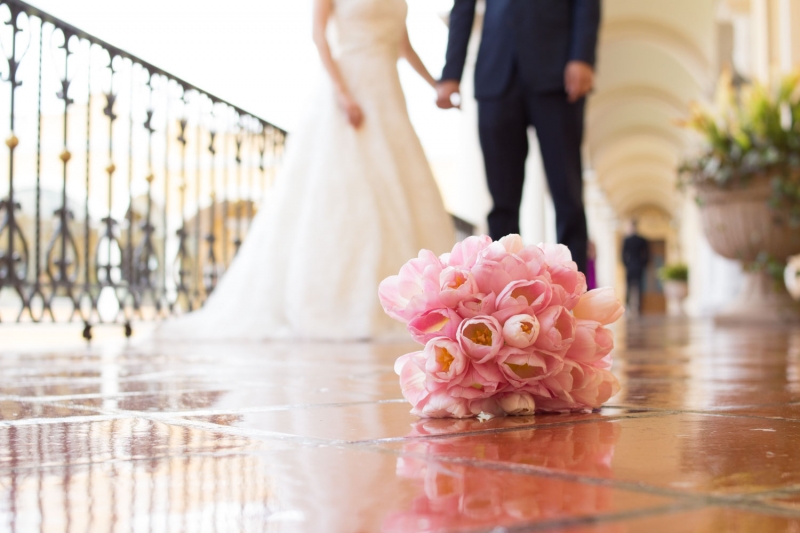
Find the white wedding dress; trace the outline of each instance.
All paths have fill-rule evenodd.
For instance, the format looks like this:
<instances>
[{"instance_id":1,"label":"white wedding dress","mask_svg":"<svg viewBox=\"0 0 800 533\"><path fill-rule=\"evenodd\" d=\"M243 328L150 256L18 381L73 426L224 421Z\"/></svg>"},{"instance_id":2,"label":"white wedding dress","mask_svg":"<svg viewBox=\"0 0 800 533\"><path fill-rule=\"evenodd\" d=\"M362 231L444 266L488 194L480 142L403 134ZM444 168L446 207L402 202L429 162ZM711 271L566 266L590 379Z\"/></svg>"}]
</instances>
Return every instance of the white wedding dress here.
<instances>
[{"instance_id":1,"label":"white wedding dress","mask_svg":"<svg viewBox=\"0 0 800 533\"><path fill-rule=\"evenodd\" d=\"M420 143L409 119L397 69L407 10L406 0L334 0L335 47L337 62L350 91L363 110L365 119L359 131L352 128L337 105L330 83L322 87L304 124L289 135L283 166L276 183L258 213L238 255L202 309L162 324L156 338L175 340L248 340L293 339L343 340L395 338L404 328L383 314L377 295L377 285L425 247L439 254L451 249L455 233Z\"/></svg>"}]
</instances>

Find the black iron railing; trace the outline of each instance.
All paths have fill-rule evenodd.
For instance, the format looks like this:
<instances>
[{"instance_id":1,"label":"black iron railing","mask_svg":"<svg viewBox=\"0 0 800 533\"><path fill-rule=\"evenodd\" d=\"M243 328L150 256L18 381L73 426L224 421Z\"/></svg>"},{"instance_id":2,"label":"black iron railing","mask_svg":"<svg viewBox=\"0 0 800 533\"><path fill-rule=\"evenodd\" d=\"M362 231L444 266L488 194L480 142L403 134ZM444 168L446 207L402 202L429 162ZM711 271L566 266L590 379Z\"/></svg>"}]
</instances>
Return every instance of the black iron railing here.
<instances>
[{"instance_id":1,"label":"black iron railing","mask_svg":"<svg viewBox=\"0 0 800 533\"><path fill-rule=\"evenodd\" d=\"M0 154L0 251L0 319L8 321L82 320L88 339L93 324L106 322L123 323L129 335L133 318L150 318L200 307L238 249L281 159L285 131L144 61L20 1L0 0L0 43L7 60L0 84L0 130L7 129L4 149Z\"/></svg>"}]
</instances>

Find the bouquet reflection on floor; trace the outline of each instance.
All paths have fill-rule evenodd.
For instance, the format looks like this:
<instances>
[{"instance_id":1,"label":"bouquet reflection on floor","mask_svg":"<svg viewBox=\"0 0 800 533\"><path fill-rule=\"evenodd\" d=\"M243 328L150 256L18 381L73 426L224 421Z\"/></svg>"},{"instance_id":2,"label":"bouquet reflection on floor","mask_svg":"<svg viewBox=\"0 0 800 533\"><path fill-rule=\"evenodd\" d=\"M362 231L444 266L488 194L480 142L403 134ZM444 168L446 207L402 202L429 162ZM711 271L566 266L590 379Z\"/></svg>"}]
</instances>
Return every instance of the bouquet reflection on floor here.
<instances>
[{"instance_id":1,"label":"bouquet reflection on floor","mask_svg":"<svg viewBox=\"0 0 800 533\"><path fill-rule=\"evenodd\" d=\"M614 490L602 484L578 483L571 480L575 475L597 478L609 478L615 445L619 437L619 429L612 421L506 432L494 432L466 437L416 439L403 445L404 455L397 460L396 473L398 477L417 480L420 493L412 502L410 509L389 515L382 529L387 533L401 533L433 531L463 527L475 528L508 525L602 513L612 509ZM485 428L478 420L421 420L414 425L412 436L434 435ZM545 467L551 475L541 475Z\"/></svg>"}]
</instances>

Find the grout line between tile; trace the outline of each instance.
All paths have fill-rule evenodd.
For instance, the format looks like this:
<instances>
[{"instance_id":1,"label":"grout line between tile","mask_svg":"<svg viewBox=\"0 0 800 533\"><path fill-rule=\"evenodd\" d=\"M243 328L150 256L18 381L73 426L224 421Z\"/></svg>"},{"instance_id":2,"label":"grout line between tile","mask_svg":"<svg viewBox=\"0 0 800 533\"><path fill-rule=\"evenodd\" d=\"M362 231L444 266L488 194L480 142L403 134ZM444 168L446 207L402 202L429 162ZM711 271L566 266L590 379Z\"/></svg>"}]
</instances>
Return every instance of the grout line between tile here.
<instances>
[{"instance_id":1,"label":"grout line between tile","mask_svg":"<svg viewBox=\"0 0 800 533\"><path fill-rule=\"evenodd\" d=\"M777 508L757 502L755 494L711 494L699 492L686 492L647 484L642 482L628 481L590 476L556 470L533 465L514 464L497 461L489 461L459 457L453 457L430 455L422 453L407 452L385 448L372 447L371 449L400 457L405 456L427 461L442 462L498 471L504 471L524 475L531 475L597 486L606 486L612 488L634 492L650 494L673 499L694 501L701 505L731 506L752 504L753 508L772 509ZM800 511L781 509L782 514L789 516L800 516Z\"/></svg>"},{"instance_id":2,"label":"grout line between tile","mask_svg":"<svg viewBox=\"0 0 800 533\"><path fill-rule=\"evenodd\" d=\"M600 525L653 516L673 514L702 508L703 504L681 503L613 513L574 517L516 524L504 528L484 529L474 530L469 533L496 533L500 530L504 533L522 533L553 530L586 525Z\"/></svg>"},{"instance_id":3,"label":"grout line between tile","mask_svg":"<svg viewBox=\"0 0 800 533\"><path fill-rule=\"evenodd\" d=\"M550 428L602 422L609 422L621 420L651 418L671 415L678 413L670 411L647 413L632 415L610 415L599 418L548 423L534 422L530 424L503 428L488 428L484 430L477 430L449 433L384 438L364 440L336 440L331 442L346 445L370 445L430 439L442 439L484 435L488 433L503 433L540 428Z\"/></svg>"}]
</instances>

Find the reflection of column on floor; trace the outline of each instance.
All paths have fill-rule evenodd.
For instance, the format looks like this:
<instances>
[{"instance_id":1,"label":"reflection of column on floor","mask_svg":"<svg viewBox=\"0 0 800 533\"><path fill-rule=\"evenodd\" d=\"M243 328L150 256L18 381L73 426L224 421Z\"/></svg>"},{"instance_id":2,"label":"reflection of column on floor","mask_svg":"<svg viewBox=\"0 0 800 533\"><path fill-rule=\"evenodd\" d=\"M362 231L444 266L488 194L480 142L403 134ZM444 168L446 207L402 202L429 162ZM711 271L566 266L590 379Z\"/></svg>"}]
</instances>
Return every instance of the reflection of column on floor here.
<instances>
[{"instance_id":1,"label":"reflection of column on floor","mask_svg":"<svg viewBox=\"0 0 800 533\"><path fill-rule=\"evenodd\" d=\"M262 350L263 356L270 359L262 366L237 371L242 380L254 380L261 369L265 383L271 386L259 390L259 405L297 406L290 411L281 413L256 413L245 415L246 425L302 437L343 438L363 439L365 435L385 435L390 433L388 421L382 416L386 411L377 404L356 408L352 406L309 406L309 404L337 404L355 401L396 398L400 392L386 392L384 376L393 374L390 364L394 357L387 357L387 348L371 343L274 343ZM374 531L374 529L358 529L366 519L364 510L353 509L353 494L369 494L377 501L392 501L393 484L383 482L394 478L394 462L384 460L383 454L361 454L358 466L346 460L352 453L331 449L330 453L318 451L322 448L296 446L293 452L282 455L282 461L266 464L267 474L274 488L276 505L287 521L302 520L303 531ZM244 390L238 401L235 393L226 400L231 406L246 400Z\"/></svg>"}]
</instances>

